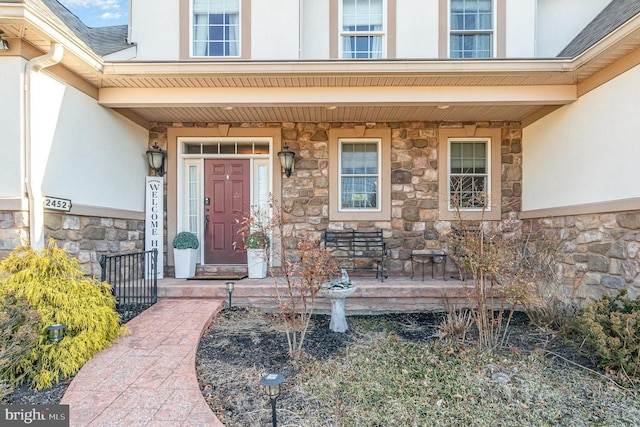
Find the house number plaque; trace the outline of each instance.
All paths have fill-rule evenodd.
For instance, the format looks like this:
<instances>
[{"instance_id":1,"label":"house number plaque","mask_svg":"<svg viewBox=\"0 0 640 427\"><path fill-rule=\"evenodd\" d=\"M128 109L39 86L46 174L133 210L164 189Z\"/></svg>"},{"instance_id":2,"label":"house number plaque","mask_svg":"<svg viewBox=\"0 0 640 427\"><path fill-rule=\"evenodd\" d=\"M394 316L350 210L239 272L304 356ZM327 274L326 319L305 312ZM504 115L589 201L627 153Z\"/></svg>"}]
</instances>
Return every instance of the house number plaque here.
<instances>
[{"instance_id":1,"label":"house number plaque","mask_svg":"<svg viewBox=\"0 0 640 427\"><path fill-rule=\"evenodd\" d=\"M71 200L52 197L44 196L44 208L46 209L59 211L70 212L72 205Z\"/></svg>"}]
</instances>

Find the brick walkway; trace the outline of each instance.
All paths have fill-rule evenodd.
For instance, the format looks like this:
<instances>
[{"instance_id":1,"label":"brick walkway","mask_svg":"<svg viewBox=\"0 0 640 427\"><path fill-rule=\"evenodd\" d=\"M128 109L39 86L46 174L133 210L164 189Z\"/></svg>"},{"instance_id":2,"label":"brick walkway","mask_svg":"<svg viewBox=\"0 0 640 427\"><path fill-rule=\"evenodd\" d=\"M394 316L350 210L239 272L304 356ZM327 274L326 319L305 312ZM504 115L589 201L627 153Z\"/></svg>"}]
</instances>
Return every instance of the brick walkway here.
<instances>
[{"instance_id":1,"label":"brick walkway","mask_svg":"<svg viewBox=\"0 0 640 427\"><path fill-rule=\"evenodd\" d=\"M167 299L159 302L132 320L127 325L131 333L123 337L113 346L99 353L81 369L68 388L60 404L70 404L70 426L214 426L223 426L204 401L199 388L195 372L195 355L201 334L211 319L224 305L224 300L198 299Z\"/></svg>"}]
</instances>

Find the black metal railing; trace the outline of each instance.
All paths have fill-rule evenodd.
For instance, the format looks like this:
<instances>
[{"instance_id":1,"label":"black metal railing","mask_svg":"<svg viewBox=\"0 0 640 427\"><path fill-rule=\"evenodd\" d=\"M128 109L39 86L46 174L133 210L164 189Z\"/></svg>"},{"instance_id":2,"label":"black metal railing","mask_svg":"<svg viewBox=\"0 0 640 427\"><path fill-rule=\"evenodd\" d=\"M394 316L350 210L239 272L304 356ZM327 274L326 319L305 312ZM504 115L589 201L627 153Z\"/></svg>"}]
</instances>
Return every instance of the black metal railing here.
<instances>
[{"instance_id":1,"label":"black metal railing","mask_svg":"<svg viewBox=\"0 0 640 427\"><path fill-rule=\"evenodd\" d=\"M125 323L133 318L152 305L157 302L157 261L158 251L154 249L149 251L108 256L103 254L100 259L102 270L101 281L109 283L112 287L116 303L116 309L121 318L121 322Z\"/></svg>"}]
</instances>

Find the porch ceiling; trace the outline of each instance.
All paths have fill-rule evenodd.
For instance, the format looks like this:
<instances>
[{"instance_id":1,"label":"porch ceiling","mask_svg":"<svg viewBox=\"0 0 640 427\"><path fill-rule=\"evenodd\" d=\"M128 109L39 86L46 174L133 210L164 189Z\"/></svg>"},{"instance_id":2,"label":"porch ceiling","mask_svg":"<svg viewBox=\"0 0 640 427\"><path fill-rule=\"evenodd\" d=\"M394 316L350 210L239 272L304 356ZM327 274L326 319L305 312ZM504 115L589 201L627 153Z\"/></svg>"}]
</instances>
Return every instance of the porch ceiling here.
<instances>
[{"instance_id":1,"label":"porch ceiling","mask_svg":"<svg viewBox=\"0 0 640 427\"><path fill-rule=\"evenodd\" d=\"M361 105L357 106L341 106L331 111L323 107L305 106L287 106L271 107L257 106L235 107L231 110L225 110L219 107L158 107L130 108L147 121L162 122L218 122L227 123L250 122L354 122L358 123L373 122L436 121L521 121L534 113L542 107L536 105L486 106L453 106L443 111L434 106L404 106L388 105L382 106Z\"/></svg>"}]
</instances>

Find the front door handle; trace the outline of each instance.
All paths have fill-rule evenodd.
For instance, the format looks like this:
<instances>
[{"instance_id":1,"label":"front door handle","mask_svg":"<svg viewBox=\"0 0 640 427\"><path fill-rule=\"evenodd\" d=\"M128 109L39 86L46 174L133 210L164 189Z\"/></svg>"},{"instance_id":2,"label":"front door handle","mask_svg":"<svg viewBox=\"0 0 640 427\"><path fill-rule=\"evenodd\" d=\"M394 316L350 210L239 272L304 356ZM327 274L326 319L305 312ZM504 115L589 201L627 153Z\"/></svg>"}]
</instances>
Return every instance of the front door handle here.
<instances>
[{"instance_id":1,"label":"front door handle","mask_svg":"<svg viewBox=\"0 0 640 427\"><path fill-rule=\"evenodd\" d=\"M206 215L205 218L205 228L208 229L208 225L210 221L210 215Z\"/></svg>"}]
</instances>

